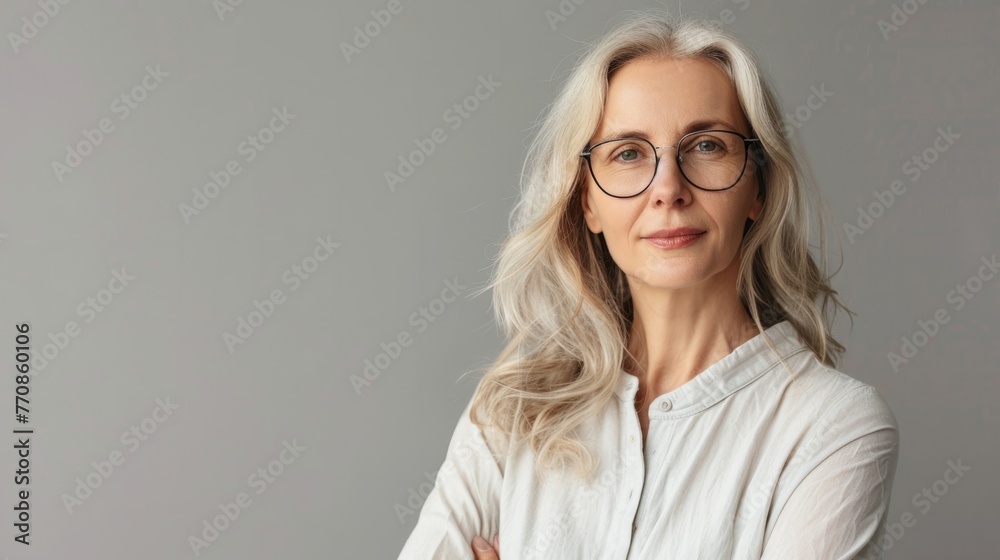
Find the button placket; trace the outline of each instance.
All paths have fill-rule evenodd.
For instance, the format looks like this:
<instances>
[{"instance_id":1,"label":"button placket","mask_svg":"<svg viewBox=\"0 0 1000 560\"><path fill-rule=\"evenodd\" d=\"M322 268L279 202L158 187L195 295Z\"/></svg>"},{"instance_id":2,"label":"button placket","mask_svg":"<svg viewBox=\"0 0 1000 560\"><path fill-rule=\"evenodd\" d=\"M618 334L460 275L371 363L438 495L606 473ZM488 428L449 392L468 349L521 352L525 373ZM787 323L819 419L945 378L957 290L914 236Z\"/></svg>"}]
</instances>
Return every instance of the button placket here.
<instances>
[{"instance_id":1,"label":"button placket","mask_svg":"<svg viewBox=\"0 0 1000 560\"><path fill-rule=\"evenodd\" d=\"M618 530L623 532L620 544L621 558L625 558L631 545L631 538L636 526L635 520L644 482L645 472L645 464L642 456L641 445L638 438L639 434L633 431L641 428L638 413L633 404L624 406L625 415L629 417L628 423L631 427L628 436L628 450L623 459L625 470L623 482L628 489L628 493L622 492L621 497L625 499L620 507L624 509L623 514L632 517L633 523L629 524L624 518ZM633 400L638 383L636 379L628 379L628 388L632 398L627 400ZM628 530L631 524L631 532L623 533Z\"/></svg>"}]
</instances>

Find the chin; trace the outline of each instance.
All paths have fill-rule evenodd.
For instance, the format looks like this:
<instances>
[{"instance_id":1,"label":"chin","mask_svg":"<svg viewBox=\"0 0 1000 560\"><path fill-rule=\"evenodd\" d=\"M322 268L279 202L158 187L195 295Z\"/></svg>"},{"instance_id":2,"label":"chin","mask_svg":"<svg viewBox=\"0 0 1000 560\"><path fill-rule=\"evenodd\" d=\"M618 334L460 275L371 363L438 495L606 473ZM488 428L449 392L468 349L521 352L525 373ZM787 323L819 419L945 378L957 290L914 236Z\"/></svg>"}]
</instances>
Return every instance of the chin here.
<instances>
[{"instance_id":1,"label":"chin","mask_svg":"<svg viewBox=\"0 0 1000 560\"><path fill-rule=\"evenodd\" d=\"M664 270L656 268L639 268L632 271L630 276L643 284L653 288L674 289L683 288L699 284L706 279L704 275L673 270Z\"/></svg>"}]
</instances>

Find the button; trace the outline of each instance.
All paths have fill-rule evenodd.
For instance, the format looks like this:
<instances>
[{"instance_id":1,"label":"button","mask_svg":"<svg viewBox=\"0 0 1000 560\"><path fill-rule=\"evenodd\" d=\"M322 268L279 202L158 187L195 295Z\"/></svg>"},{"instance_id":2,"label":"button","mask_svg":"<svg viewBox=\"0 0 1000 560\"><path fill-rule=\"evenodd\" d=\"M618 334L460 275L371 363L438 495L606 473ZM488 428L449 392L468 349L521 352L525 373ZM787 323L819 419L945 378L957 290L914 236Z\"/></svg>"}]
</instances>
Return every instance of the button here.
<instances>
[{"instance_id":1,"label":"button","mask_svg":"<svg viewBox=\"0 0 1000 560\"><path fill-rule=\"evenodd\" d=\"M635 437L636 436L632 435L630 437L630 442L634 443L635 441Z\"/></svg>"},{"instance_id":2,"label":"button","mask_svg":"<svg viewBox=\"0 0 1000 560\"><path fill-rule=\"evenodd\" d=\"M667 400L660 403L660 409L664 411L668 411L672 408L672 404L671 401Z\"/></svg>"}]
</instances>

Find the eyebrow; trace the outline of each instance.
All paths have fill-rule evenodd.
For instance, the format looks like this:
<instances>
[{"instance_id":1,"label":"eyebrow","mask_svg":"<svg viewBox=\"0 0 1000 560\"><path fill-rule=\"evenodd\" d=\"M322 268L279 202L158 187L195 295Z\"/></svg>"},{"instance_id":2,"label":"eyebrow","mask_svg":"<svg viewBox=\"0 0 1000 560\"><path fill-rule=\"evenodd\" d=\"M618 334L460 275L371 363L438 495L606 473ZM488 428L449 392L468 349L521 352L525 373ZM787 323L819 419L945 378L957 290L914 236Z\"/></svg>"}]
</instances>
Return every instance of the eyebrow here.
<instances>
[{"instance_id":1,"label":"eyebrow","mask_svg":"<svg viewBox=\"0 0 1000 560\"><path fill-rule=\"evenodd\" d=\"M728 130L739 132L738 128L725 121L709 119L691 122L682 129L682 136L691 132L716 128L724 128ZM592 143L594 144L608 140L630 137L639 137L649 139L649 135L647 131L636 129L617 129L611 131L604 137Z\"/></svg>"}]
</instances>

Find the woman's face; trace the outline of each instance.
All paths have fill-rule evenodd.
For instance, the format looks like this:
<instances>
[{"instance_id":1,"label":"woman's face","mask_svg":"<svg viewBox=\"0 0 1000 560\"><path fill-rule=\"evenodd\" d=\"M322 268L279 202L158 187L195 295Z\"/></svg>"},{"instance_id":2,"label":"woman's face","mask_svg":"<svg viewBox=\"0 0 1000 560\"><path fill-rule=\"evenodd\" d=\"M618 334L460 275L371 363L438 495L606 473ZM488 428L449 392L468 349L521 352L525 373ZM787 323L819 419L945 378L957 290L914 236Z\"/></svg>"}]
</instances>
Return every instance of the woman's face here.
<instances>
[{"instance_id":1,"label":"woman's face","mask_svg":"<svg viewBox=\"0 0 1000 560\"><path fill-rule=\"evenodd\" d=\"M745 174L733 188L722 191L705 191L691 185L679 171L673 147L657 150L661 157L653 182L640 195L630 198L614 198L603 193L588 172L582 199L584 215L590 232L603 233L613 259L629 278L630 285L636 282L659 288L711 287L713 278L720 279L723 271L733 272L739 266L738 253L747 217L756 221L764 204L757 196L757 181L752 163L748 161ZM637 131L656 146L674 146L684 134L698 130L717 129L732 130L749 137L749 126L741 109L734 87L723 70L706 60L694 58L645 58L633 61L618 69L611 77L602 120L589 145L617 136L616 131ZM687 243L660 246L646 237L659 230L682 227L696 228L705 232L686 239Z\"/></svg>"}]
</instances>

